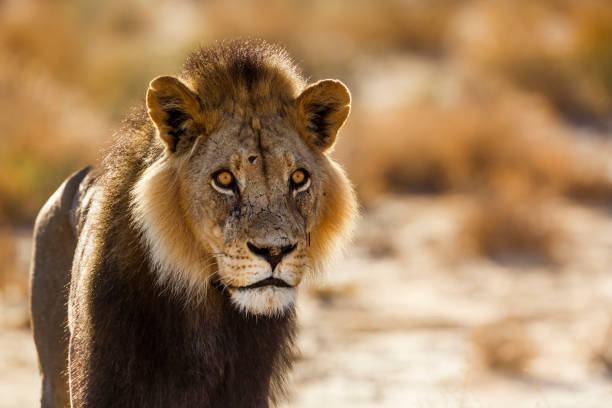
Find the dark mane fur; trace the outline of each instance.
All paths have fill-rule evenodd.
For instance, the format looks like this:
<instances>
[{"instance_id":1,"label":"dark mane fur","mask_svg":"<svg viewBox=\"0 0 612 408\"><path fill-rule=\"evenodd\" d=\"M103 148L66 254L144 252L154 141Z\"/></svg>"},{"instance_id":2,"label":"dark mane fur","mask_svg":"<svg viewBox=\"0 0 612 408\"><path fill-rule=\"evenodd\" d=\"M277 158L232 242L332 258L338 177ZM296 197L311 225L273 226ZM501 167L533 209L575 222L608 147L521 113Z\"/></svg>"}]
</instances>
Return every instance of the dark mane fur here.
<instances>
[{"instance_id":1,"label":"dark mane fur","mask_svg":"<svg viewBox=\"0 0 612 408\"><path fill-rule=\"evenodd\" d=\"M222 292L210 289L204 307L192 308L182 299L157 287L144 245L130 218L130 191L146 167L163 153L163 147L143 108L138 108L127 118L93 185L104 192L94 232L98 239L90 250L94 260L87 277L80 284L78 277L73 276L71 303L79 323L72 334L70 376L73 389L82 391L72 396L78 407L173 407L265 407L283 397L284 374L291 364L294 351L294 312L281 317L253 317L237 311ZM293 99L302 85L301 78L283 51L262 42L226 43L219 48L201 49L192 54L185 64L183 75L201 95L207 95L207 103L222 106L228 98L237 101L246 95L261 102L268 98Z\"/></svg>"},{"instance_id":2,"label":"dark mane fur","mask_svg":"<svg viewBox=\"0 0 612 408\"><path fill-rule=\"evenodd\" d=\"M305 84L301 74L284 49L259 40L235 40L223 42L214 47L197 49L186 59L181 77L189 83L204 102L205 107L209 109L223 108L230 109L236 105L243 107L249 106L262 111L271 110L275 107L287 105L298 96Z\"/></svg>"}]
</instances>

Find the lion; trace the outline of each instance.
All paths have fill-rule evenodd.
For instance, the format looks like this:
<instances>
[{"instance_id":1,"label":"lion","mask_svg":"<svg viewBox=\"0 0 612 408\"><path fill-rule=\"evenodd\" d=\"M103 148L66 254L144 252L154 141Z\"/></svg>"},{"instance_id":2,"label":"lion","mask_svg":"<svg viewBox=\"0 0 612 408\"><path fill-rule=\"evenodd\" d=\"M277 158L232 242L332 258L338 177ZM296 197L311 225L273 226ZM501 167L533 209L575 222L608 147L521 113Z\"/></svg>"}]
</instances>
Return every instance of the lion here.
<instances>
[{"instance_id":1,"label":"lion","mask_svg":"<svg viewBox=\"0 0 612 408\"><path fill-rule=\"evenodd\" d=\"M42 407L268 407L286 396L285 378L295 354L295 300L298 287L305 277L316 277L348 240L357 212L356 198L346 174L328 155L350 111L351 96L345 85L334 79L307 84L284 49L260 40L238 40L196 50L188 57L179 76L159 76L150 82L145 103L127 118L101 166L83 169L65 181L42 208L36 220L31 278L31 318L42 378Z\"/></svg>"}]
</instances>

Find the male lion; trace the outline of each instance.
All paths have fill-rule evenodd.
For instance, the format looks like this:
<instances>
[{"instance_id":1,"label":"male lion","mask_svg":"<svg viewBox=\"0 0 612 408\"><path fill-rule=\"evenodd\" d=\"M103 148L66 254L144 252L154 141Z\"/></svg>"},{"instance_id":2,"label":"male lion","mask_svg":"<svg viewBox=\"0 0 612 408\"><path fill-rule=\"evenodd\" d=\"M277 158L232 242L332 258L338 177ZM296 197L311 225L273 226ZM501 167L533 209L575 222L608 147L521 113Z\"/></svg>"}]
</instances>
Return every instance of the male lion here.
<instances>
[{"instance_id":1,"label":"male lion","mask_svg":"<svg viewBox=\"0 0 612 408\"><path fill-rule=\"evenodd\" d=\"M261 41L236 41L196 51L189 57L179 78L164 76L152 80L146 96L146 106L127 120L101 169L85 169L70 177L45 204L37 219L31 278L31 306L34 335L42 373L42 407L265 407L283 397L283 379L292 362L295 319L294 305L295 291L306 272L318 272L346 238L357 210L354 195L346 176L327 154L350 111L350 93L340 81L324 80L307 86L283 50Z\"/></svg>"}]
</instances>

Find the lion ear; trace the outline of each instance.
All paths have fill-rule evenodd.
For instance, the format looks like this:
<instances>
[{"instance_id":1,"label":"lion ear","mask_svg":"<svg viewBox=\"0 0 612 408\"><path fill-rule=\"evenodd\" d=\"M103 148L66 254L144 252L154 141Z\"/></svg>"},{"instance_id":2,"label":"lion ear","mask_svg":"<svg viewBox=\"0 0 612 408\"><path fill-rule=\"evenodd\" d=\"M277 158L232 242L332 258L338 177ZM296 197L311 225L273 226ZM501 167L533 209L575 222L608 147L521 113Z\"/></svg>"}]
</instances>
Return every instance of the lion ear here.
<instances>
[{"instance_id":1,"label":"lion ear","mask_svg":"<svg viewBox=\"0 0 612 408\"><path fill-rule=\"evenodd\" d=\"M171 76L161 76L152 80L149 86L146 97L146 103L149 115L156 127L160 136L172 152L176 151L178 143L184 138L188 139L192 137L198 129L201 112L200 98L176 78Z\"/></svg>"},{"instance_id":2,"label":"lion ear","mask_svg":"<svg viewBox=\"0 0 612 408\"><path fill-rule=\"evenodd\" d=\"M350 110L351 96L346 86L338 80L321 80L307 87L297 99L298 121L305 141L312 147L321 151L327 151L334 143L338 132L348 116Z\"/></svg>"}]
</instances>

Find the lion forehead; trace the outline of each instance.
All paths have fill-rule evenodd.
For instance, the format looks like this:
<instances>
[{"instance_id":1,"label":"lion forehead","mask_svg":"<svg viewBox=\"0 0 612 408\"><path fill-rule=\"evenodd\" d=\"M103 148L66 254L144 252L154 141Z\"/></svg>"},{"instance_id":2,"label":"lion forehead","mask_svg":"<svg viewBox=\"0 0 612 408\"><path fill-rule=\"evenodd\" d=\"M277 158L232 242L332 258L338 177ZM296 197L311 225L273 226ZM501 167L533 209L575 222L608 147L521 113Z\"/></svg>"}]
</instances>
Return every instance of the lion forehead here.
<instances>
[{"instance_id":1,"label":"lion forehead","mask_svg":"<svg viewBox=\"0 0 612 408\"><path fill-rule=\"evenodd\" d=\"M238 178L247 173L250 184L257 184L256 171L263 169L267 178L286 177L288 171L299 165L317 171L317 159L314 154L301 138L298 133L284 117L266 117L257 123L257 127L250 125L254 119L232 118L226 118L215 132L202 138L195 148L190 161L191 171L195 174L200 175L207 172L211 175L215 170L226 169L237 172Z\"/></svg>"}]
</instances>

